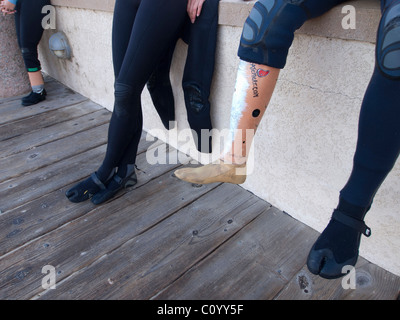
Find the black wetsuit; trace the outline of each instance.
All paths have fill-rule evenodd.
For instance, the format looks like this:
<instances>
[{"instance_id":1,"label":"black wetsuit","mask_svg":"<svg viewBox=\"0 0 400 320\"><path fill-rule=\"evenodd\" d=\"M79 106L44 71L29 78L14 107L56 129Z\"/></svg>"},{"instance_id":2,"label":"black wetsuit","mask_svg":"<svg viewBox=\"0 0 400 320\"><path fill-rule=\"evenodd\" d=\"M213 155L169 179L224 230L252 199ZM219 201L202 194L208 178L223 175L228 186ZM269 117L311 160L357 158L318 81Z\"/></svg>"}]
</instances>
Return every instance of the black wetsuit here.
<instances>
[{"instance_id":1,"label":"black wetsuit","mask_svg":"<svg viewBox=\"0 0 400 320\"><path fill-rule=\"evenodd\" d=\"M188 18L180 36L188 45L187 57L183 74L182 85L187 113L187 117L189 125L193 132L193 138L197 149L201 152L212 152L212 143L209 132L212 128L209 97L214 69L217 38L219 0L208 0L203 3L201 14L193 24ZM170 122L175 120L174 100L171 85L169 81L169 75L171 62L175 44L173 44L169 52L160 63L152 75L148 84L148 88L156 108L165 127L169 128Z\"/></svg>"},{"instance_id":2,"label":"black wetsuit","mask_svg":"<svg viewBox=\"0 0 400 320\"><path fill-rule=\"evenodd\" d=\"M151 88L157 92L151 92L156 105L156 109L166 126L173 117L173 98L169 80L169 68L174 48L178 39L183 36L183 32L188 25L187 0L117 0L115 4L112 37L112 48L115 79L115 99L114 108L109 127L107 148L105 158L96 173L67 191L66 195L71 201L76 202L84 201L93 195L92 202L101 203L112 194L107 189L118 189L110 184L105 186L113 172L118 167L118 181L132 174L132 168L136 161L138 146L142 131L143 119L141 101L141 95L145 85L149 82ZM197 29L193 26L189 38L189 50L187 67L184 78L184 84L197 77L190 78L190 75L195 73L203 67L194 63L210 63L195 57L190 48L202 31ZM211 76L208 72L204 77L203 73L196 74L202 79L207 79L195 83L201 89L201 93L208 99L210 84L202 85L207 81L211 82ZM205 69L213 69L213 65L216 35L209 35L210 31L206 34L212 53L212 61ZM206 116L196 121L199 128L210 129L210 125L204 118L209 118L209 107L206 107ZM202 13L210 12L209 7L204 6ZM103 194L109 192L104 197L99 193L101 188ZM212 18L216 24L216 13ZM195 24L202 20L200 15ZM217 0L213 0L209 2L215 4ZM203 30L207 28L203 22ZM156 91L161 87L161 93Z\"/></svg>"},{"instance_id":3,"label":"black wetsuit","mask_svg":"<svg viewBox=\"0 0 400 320\"><path fill-rule=\"evenodd\" d=\"M138 144L142 129L142 111L140 99L143 88L152 76L166 60L167 65L163 70L169 70L170 61L177 39L182 36L182 31L188 25L187 0L148 0L144 1L136 0L117 0L114 13L113 36L113 58L115 77L115 104L109 130L107 153L100 174L102 179L114 167L122 168L126 165L135 163ZM212 0L208 5L204 5L200 16L194 25L190 27L188 58L183 79L183 88L194 87L199 88L205 106L196 112L192 108L188 107L188 118L194 130L211 129L211 124L208 99L214 63L214 55L216 39L217 11L218 1ZM165 109L156 108L164 123L170 120L174 111L170 106L174 106L170 98L171 104L164 105ZM204 43L209 53L205 55L201 48ZM196 56L196 49L203 53L202 57ZM214 29L210 27L209 19L213 22ZM163 75L168 77L169 73Z\"/></svg>"},{"instance_id":4,"label":"black wetsuit","mask_svg":"<svg viewBox=\"0 0 400 320\"><path fill-rule=\"evenodd\" d=\"M19 46L21 49L25 66L28 72L35 72L41 70L41 65L38 56L38 50L37 48L43 34L42 19L45 17L46 13L42 13L42 8L46 5L50 5L50 0L18 0L16 4L15 22L16 26L17 36Z\"/></svg>"}]
</instances>

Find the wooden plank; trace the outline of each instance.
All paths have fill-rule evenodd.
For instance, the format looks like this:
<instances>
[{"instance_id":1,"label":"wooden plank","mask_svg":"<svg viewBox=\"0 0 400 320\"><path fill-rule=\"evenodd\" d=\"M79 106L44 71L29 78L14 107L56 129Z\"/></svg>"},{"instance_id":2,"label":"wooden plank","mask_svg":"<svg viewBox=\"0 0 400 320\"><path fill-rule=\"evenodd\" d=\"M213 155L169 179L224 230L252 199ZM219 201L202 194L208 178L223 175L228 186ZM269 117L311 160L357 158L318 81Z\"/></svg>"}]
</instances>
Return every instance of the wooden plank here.
<instances>
[{"instance_id":1,"label":"wooden plank","mask_svg":"<svg viewBox=\"0 0 400 320\"><path fill-rule=\"evenodd\" d=\"M259 216L211 255L195 266L161 293L152 298L157 299L225 299L272 299L304 264L310 245L310 240L314 240L315 234L311 229L275 208L272 207Z\"/></svg>"},{"instance_id":2,"label":"wooden plank","mask_svg":"<svg viewBox=\"0 0 400 320\"><path fill-rule=\"evenodd\" d=\"M35 149L43 145L71 136L80 132L85 131L104 124L108 124L110 119L111 113L107 111L101 110L92 114L82 115L81 117L60 123L34 131L26 135L19 136L2 142L2 153L0 158L4 158L25 151Z\"/></svg>"},{"instance_id":3,"label":"wooden plank","mask_svg":"<svg viewBox=\"0 0 400 320\"><path fill-rule=\"evenodd\" d=\"M67 185L71 185L88 176L97 169L106 150L106 146L103 145L69 158L39 169L28 174L22 175L10 180L0 183L0 187L1 201L0 208L2 215L0 215L0 221L3 221L3 216L13 210L36 199L49 194L55 191L58 191ZM0 222L0 226L4 225Z\"/></svg>"},{"instance_id":4,"label":"wooden plank","mask_svg":"<svg viewBox=\"0 0 400 320\"><path fill-rule=\"evenodd\" d=\"M268 204L236 185L223 184L159 223L152 228L146 230L95 262L59 283L57 290L43 292L40 298L53 299L148 299L177 279L189 268L203 259L262 212ZM188 184L177 180L160 180L169 186L163 190L164 195L159 192L147 200L149 205L157 201L165 210L176 201L180 202L196 190ZM152 209L145 214L151 216L158 210ZM173 197L173 203L161 203ZM183 194L181 188L189 193ZM139 210L132 209L139 214ZM163 201L158 201L161 196ZM132 217L134 224L136 219Z\"/></svg>"},{"instance_id":5,"label":"wooden plank","mask_svg":"<svg viewBox=\"0 0 400 320\"><path fill-rule=\"evenodd\" d=\"M0 126L0 140L6 140L21 135L54 125L58 123L78 118L87 114L106 109L105 109L89 100L74 105L63 108L53 110L16 121L9 122ZM1 145L4 145L3 141Z\"/></svg>"},{"instance_id":6,"label":"wooden plank","mask_svg":"<svg viewBox=\"0 0 400 320\"><path fill-rule=\"evenodd\" d=\"M42 145L34 149L26 151L0 159L0 182L16 177L25 173L33 171L85 151L86 150L99 146L107 142L108 123L86 131L78 133L62 139Z\"/></svg>"},{"instance_id":7,"label":"wooden plank","mask_svg":"<svg viewBox=\"0 0 400 320\"><path fill-rule=\"evenodd\" d=\"M360 257L355 268L355 289L342 286L342 281L348 284L347 280L342 278L331 280L324 279L310 273L306 266L305 266L298 272L284 289L277 295L276 299L281 300L394 300L398 299L400 284L400 278Z\"/></svg>"},{"instance_id":8,"label":"wooden plank","mask_svg":"<svg viewBox=\"0 0 400 320\"><path fill-rule=\"evenodd\" d=\"M104 145L69 159L36 171L30 175L25 175L6 184L0 184L0 191L2 195L2 213L0 217L0 255L3 255L21 245L54 229L72 219L76 218L80 210L72 213L68 213L64 195L66 190L75 183L85 178L98 168L98 159L103 158L105 151ZM134 188L140 187L168 170L177 166L152 166L147 163L144 151L148 143L142 139L139 150L141 154L137 157L138 174L138 183ZM62 216L58 213L63 210ZM120 196L125 193L121 191ZM88 210L93 207L89 205Z\"/></svg>"},{"instance_id":9,"label":"wooden plank","mask_svg":"<svg viewBox=\"0 0 400 320\"><path fill-rule=\"evenodd\" d=\"M61 285L62 280L68 277L114 251L126 242L144 232L214 187L210 185L199 188L195 187L190 187L182 183L173 188L171 186L177 178L172 177L172 172L168 172L157 179L143 185L101 206L95 206L88 202L80 204L73 204L64 198L55 201L53 196L47 199L52 202L48 207L41 209L32 209L31 212L38 221L47 214L54 212L53 219L60 219L59 215L69 215L74 211L79 217L50 232L47 232L42 236L0 258L0 263L3 267L0 271L0 299L26 299L42 292L41 281L43 276L40 271L44 265L53 265L57 270L57 278ZM37 222L31 229L40 228L40 224ZM57 290L59 294L63 293L63 289Z\"/></svg>"},{"instance_id":10,"label":"wooden plank","mask_svg":"<svg viewBox=\"0 0 400 320\"><path fill-rule=\"evenodd\" d=\"M45 85L49 90L55 90L57 86L58 87L62 87L63 85L58 81L44 74L43 73ZM0 107L13 102L17 102L17 100L19 104L20 102L19 100L25 96L27 95L25 94L20 94L22 95L14 96L15 97L1 98L0 101Z\"/></svg>"},{"instance_id":11,"label":"wooden plank","mask_svg":"<svg viewBox=\"0 0 400 320\"><path fill-rule=\"evenodd\" d=\"M0 209L0 214L4 214L11 210L53 191L58 190L66 186L70 186L88 176L98 168L105 154L106 145L102 145L71 157L34 171L0 183L0 192L1 196ZM154 142L145 140L147 134L143 133L138 149L138 154L145 152L150 148L162 145L162 142L158 141ZM150 175L158 170L147 170L147 162L143 163L142 158L138 157L137 165L139 166L142 175L145 174Z\"/></svg>"},{"instance_id":12,"label":"wooden plank","mask_svg":"<svg viewBox=\"0 0 400 320\"><path fill-rule=\"evenodd\" d=\"M40 113L44 113L50 110L53 110L82 102L89 99L79 94L74 92L70 89L55 82L54 88L49 88L48 93L46 100L38 104L31 106L26 107L22 107L20 101L11 100L0 103L0 124L4 124L8 122L20 120Z\"/></svg>"},{"instance_id":13,"label":"wooden plank","mask_svg":"<svg viewBox=\"0 0 400 320\"><path fill-rule=\"evenodd\" d=\"M53 78L49 77L45 77L44 79L46 91L55 92L59 92L65 90L66 86L61 83ZM18 106L20 103L19 99L27 95L25 94L21 94L23 95L2 99L0 99L0 106L5 107L3 106L9 105L13 105L16 101Z\"/></svg>"}]
</instances>

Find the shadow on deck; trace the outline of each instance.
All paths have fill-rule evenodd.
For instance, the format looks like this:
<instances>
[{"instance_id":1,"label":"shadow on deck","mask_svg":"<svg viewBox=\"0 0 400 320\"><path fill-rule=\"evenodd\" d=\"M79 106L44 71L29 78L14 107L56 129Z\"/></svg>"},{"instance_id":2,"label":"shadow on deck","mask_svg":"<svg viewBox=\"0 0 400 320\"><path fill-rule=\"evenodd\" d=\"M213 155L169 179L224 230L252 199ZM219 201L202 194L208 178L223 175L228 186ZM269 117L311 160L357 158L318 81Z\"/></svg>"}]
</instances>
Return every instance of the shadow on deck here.
<instances>
[{"instance_id":1,"label":"shadow on deck","mask_svg":"<svg viewBox=\"0 0 400 320\"><path fill-rule=\"evenodd\" d=\"M22 108L18 98L0 100L0 139L1 143L0 192L0 299L244 299L397 299L400 286L400 278L360 258L356 268L356 290L342 288L342 279L326 280L310 274L305 265L307 254L318 233L237 185L224 184L192 185L174 178L173 173L179 164L149 165L146 160L146 150L176 155L177 151L160 142L146 141L144 132L137 161L139 183L131 189L121 192L117 197L105 204L96 207L89 201L78 204L70 203L64 195L66 189L96 170L105 152L110 112L52 79L47 79L48 100L38 105ZM42 282L47 274L41 272L45 266L55 267L56 289L43 289Z\"/></svg>"}]
</instances>

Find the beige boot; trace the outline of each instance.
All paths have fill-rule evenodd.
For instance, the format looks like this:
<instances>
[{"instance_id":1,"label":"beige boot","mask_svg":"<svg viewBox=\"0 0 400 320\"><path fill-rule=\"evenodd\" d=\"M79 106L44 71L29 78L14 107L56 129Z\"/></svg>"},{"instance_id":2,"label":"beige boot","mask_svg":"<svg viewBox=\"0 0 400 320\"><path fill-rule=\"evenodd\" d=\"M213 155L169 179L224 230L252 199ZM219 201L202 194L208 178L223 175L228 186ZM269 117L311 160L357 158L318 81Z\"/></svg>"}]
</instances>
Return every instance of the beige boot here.
<instances>
[{"instance_id":1,"label":"beige boot","mask_svg":"<svg viewBox=\"0 0 400 320\"><path fill-rule=\"evenodd\" d=\"M210 164L203 166L195 168L187 168L179 169L175 171L175 176L182 180L193 183L200 184L206 184L219 182L223 182L235 184L240 184L245 182L246 178L246 164L237 165L235 164L226 164L222 161L217 164Z\"/></svg>"}]
</instances>

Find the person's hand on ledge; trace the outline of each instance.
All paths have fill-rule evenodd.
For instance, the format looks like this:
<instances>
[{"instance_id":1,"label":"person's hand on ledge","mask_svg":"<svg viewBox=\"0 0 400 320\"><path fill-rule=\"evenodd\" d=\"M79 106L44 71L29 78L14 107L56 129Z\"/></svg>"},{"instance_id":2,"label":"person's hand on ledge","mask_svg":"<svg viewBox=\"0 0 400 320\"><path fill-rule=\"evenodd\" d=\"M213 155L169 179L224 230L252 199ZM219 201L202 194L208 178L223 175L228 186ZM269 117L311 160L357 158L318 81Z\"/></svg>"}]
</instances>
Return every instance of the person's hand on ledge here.
<instances>
[{"instance_id":1,"label":"person's hand on ledge","mask_svg":"<svg viewBox=\"0 0 400 320\"><path fill-rule=\"evenodd\" d=\"M194 23L196 19L196 18L200 16L203 4L206 1L204 0L188 0L187 9L191 22Z\"/></svg>"}]
</instances>

